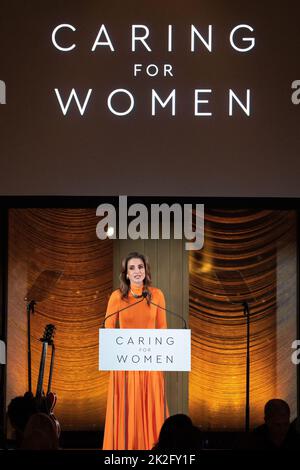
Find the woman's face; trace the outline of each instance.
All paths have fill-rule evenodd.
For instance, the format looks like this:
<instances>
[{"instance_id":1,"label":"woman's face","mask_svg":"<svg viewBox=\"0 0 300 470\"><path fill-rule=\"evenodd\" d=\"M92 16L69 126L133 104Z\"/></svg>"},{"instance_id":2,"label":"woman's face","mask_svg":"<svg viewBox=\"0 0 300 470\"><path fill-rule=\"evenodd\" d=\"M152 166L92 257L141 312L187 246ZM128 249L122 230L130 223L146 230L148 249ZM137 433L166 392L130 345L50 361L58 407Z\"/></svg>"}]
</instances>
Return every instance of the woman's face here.
<instances>
[{"instance_id":1,"label":"woman's face","mask_svg":"<svg viewBox=\"0 0 300 470\"><path fill-rule=\"evenodd\" d=\"M131 285L131 283L133 283L139 285L143 285L143 282L145 278L145 267L142 259L138 258L133 258L128 261L127 266L127 275Z\"/></svg>"}]
</instances>

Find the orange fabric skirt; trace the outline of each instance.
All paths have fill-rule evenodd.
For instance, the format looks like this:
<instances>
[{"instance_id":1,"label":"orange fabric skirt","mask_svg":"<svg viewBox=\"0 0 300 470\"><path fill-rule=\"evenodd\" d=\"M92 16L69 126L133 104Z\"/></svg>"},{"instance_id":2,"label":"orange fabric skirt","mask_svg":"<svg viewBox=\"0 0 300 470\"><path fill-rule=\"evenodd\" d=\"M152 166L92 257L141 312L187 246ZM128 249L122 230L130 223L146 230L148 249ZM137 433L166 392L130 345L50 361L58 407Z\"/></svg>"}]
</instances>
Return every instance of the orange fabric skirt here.
<instances>
[{"instance_id":1,"label":"orange fabric skirt","mask_svg":"<svg viewBox=\"0 0 300 470\"><path fill-rule=\"evenodd\" d=\"M103 445L103 450L150 450L158 440L160 430L165 418L169 415L165 395L164 374L159 371L116 371L110 373L104 438Z\"/></svg>"}]
</instances>

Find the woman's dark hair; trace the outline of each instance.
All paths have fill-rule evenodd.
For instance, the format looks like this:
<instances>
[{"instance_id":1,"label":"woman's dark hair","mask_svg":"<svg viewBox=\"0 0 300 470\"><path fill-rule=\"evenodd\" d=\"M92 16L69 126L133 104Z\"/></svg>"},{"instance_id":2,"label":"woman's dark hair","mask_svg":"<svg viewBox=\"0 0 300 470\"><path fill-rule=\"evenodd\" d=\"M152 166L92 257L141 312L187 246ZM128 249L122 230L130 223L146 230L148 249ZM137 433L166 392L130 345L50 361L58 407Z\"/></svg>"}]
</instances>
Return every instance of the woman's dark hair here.
<instances>
[{"instance_id":1,"label":"woman's dark hair","mask_svg":"<svg viewBox=\"0 0 300 470\"><path fill-rule=\"evenodd\" d=\"M121 266L121 270L119 278L120 278L120 283L121 299L127 299L130 288L130 281L127 279L128 263L132 258L137 258L142 260L145 268L145 278L143 282L144 284L143 291L147 293L147 303L149 304L152 296L149 288L151 285L151 277L150 266L148 258L144 255L140 253L136 252L130 252L122 261Z\"/></svg>"}]
</instances>

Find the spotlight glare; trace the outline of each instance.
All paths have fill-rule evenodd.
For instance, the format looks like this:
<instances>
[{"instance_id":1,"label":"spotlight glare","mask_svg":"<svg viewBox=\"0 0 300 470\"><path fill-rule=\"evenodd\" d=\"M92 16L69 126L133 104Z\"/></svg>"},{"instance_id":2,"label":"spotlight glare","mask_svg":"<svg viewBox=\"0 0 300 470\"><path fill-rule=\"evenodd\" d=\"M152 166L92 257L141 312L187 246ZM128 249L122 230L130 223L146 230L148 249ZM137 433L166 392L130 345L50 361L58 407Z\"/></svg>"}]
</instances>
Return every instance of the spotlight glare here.
<instances>
[{"instance_id":1,"label":"spotlight glare","mask_svg":"<svg viewBox=\"0 0 300 470\"><path fill-rule=\"evenodd\" d=\"M107 230L107 235L108 237L112 237L114 234L114 228L115 227L109 226Z\"/></svg>"}]
</instances>

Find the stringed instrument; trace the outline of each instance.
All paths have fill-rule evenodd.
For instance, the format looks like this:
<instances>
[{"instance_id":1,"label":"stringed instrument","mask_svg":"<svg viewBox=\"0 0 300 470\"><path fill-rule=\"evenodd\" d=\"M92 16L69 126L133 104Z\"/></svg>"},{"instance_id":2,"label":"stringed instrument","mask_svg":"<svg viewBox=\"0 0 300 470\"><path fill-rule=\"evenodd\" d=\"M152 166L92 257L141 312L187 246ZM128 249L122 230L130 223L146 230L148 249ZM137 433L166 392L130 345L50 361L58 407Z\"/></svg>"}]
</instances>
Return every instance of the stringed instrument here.
<instances>
[{"instance_id":1,"label":"stringed instrument","mask_svg":"<svg viewBox=\"0 0 300 470\"><path fill-rule=\"evenodd\" d=\"M55 425L58 437L60 435L61 429L58 421L54 415L53 411L57 401L57 395L51 391L51 386L54 362L55 347L53 340L55 328L53 324L46 325L43 337L39 340L43 343L42 349L40 365L35 399L36 401L37 411L47 414L52 420ZM45 367L48 346L52 346L52 350L48 382L47 394L44 393L43 386Z\"/></svg>"}]
</instances>

